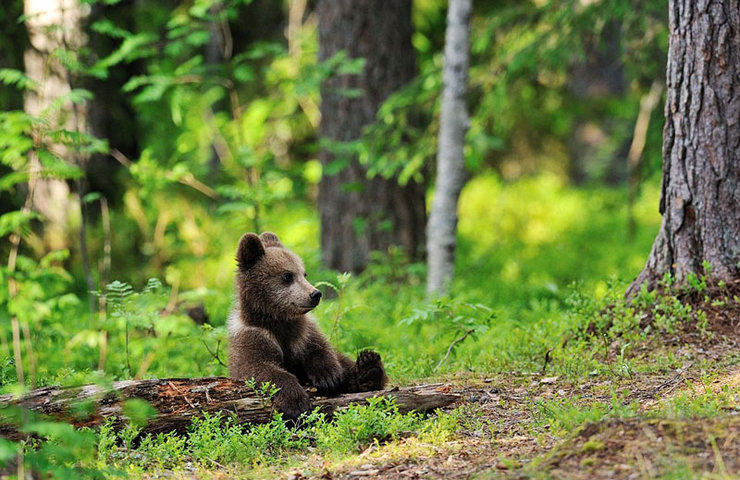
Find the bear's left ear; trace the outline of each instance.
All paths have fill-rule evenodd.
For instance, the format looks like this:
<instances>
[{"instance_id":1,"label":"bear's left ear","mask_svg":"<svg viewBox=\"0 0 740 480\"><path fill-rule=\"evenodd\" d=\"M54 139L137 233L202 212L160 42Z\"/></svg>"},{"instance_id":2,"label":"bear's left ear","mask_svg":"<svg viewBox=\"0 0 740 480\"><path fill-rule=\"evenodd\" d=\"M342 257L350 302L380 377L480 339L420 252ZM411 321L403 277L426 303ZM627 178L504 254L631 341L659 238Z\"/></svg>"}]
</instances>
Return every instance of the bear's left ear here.
<instances>
[{"instance_id":1,"label":"bear's left ear","mask_svg":"<svg viewBox=\"0 0 740 480\"><path fill-rule=\"evenodd\" d=\"M279 247L284 248L283 244L280 241L278 237L275 233L269 232L264 232L259 236L262 242L265 247Z\"/></svg>"},{"instance_id":2,"label":"bear's left ear","mask_svg":"<svg viewBox=\"0 0 740 480\"><path fill-rule=\"evenodd\" d=\"M265 252L263 245L259 237L253 233L248 233L243 235L238 246L236 258L240 270L245 271L252 267L264 256Z\"/></svg>"}]
</instances>

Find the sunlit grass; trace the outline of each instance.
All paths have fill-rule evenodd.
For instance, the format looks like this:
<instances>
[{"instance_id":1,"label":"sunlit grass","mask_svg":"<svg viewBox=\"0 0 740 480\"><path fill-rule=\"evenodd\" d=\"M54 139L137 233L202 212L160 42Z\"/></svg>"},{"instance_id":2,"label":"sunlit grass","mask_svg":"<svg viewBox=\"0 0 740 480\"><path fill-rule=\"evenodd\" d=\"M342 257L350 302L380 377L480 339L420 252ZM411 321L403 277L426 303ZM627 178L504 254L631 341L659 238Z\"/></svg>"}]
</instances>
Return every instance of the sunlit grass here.
<instances>
[{"instance_id":1,"label":"sunlit grass","mask_svg":"<svg viewBox=\"0 0 740 480\"><path fill-rule=\"evenodd\" d=\"M423 264L408 264L397 251L380 253L365 273L349 279L339 298L327 299L313 312L335 345L350 355L366 347L380 350L393 382L399 383L457 371L533 370L539 366L544 355L584 320L573 313L569 300L573 295L594 303L618 296L643 265L658 225L657 184L646 184L635 208L639 228L633 241L627 239L624 189L571 189L555 176L545 174L508 183L491 174L476 177L463 190L460 205L459 242L455 281L447 304L434 306L424 295L425 269ZM138 225L159 224L159 233L149 232L152 244L143 245L149 268L141 268L139 260L114 256L112 279L124 281L141 291L148 277L159 276L166 289L150 308L168 309L179 301L205 304L213 328L202 329L182 314L143 316L132 304L132 318L139 319L132 332L129 353L132 373L147 377L223 375L226 371L208 350L218 350L221 361L226 360L226 334L224 326L233 297L234 251L240 235L253 227L251 220L217 213L179 197L170 200L171 212L158 219L136 220L136 199L127 202L128 219L117 219L123 229L114 238L114 246L126 250ZM106 348L105 373L119 379L128 376L121 326L108 317L85 315L86 302L52 302L53 307L32 323L39 383L79 383L89 379L100 365L100 349ZM319 226L315 209L304 202L281 203L260 217L261 229L277 232L285 244L304 258L311 282L337 282L337 273L320 267ZM560 358L560 367L575 375L589 366L588 353L579 364ZM3 373L10 378L15 372L9 362ZM62 361L57 352L75 352ZM85 318L84 322L68 322L68 318ZM105 348L100 331L106 332ZM160 271L150 269L160 263Z\"/></svg>"}]
</instances>

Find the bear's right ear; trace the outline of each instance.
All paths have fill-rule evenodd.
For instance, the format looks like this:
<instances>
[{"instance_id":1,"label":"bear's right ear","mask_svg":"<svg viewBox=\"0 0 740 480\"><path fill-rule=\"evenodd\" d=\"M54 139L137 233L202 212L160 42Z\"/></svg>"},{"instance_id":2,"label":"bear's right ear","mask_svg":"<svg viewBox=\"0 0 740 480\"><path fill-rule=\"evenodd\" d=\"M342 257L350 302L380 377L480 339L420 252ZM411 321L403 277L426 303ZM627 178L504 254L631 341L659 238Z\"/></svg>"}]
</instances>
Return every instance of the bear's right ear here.
<instances>
[{"instance_id":1,"label":"bear's right ear","mask_svg":"<svg viewBox=\"0 0 740 480\"><path fill-rule=\"evenodd\" d=\"M265 252L264 247L259 237L253 233L246 233L240 240L237 251L236 259L240 270L245 271L252 267L264 256Z\"/></svg>"},{"instance_id":2,"label":"bear's right ear","mask_svg":"<svg viewBox=\"0 0 740 480\"><path fill-rule=\"evenodd\" d=\"M259 236L262 242L265 247L279 247L284 248L283 244L280 241L278 237L275 233L269 232L264 232Z\"/></svg>"}]
</instances>

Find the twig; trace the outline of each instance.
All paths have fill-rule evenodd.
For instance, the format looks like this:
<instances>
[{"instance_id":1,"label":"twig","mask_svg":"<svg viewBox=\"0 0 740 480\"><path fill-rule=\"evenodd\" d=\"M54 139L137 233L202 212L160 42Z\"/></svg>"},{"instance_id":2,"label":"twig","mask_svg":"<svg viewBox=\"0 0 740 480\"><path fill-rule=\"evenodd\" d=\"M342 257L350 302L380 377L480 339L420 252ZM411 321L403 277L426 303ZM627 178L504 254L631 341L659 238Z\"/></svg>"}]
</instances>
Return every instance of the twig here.
<instances>
[{"instance_id":1,"label":"twig","mask_svg":"<svg viewBox=\"0 0 740 480\"><path fill-rule=\"evenodd\" d=\"M196 407L193 403L187 396L186 394L170 381L169 386L182 395L183 398L188 404L191 408L195 409Z\"/></svg>"},{"instance_id":2,"label":"twig","mask_svg":"<svg viewBox=\"0 0 740 480\"><path fill-rule=\"evenodd\" d=\"M548 349L545 354L544 358L544 362L542 368L542 373L544 374L547 366L550 361L550 355L552 351L552 349Z\"/></svg>"},{"instance_id":3,"label":"twig","mask_svg":"<svg viewBox=\"0 0 740 480\"><path fill-rule=\"evenodd\" d=\"M190 187L196 190L214 200L219 198L217 192L207 185L195 178L191 173L187 173L177 180L177 182ZM121 152L116 149L111 149L110 153L113 158L127 168L131 168L133 162Z\"/></svg>"},{"instance_id":4,"label":"twig","mask_svg":"<svg viewBox=\"0 0 740 480\"><path fill-rule=\"evenodd\" d=\"M650 91L641 98L639 112L635 124L632 142L630 148L627 159L628 175L628 199L627 203L628 221L628 235L630 239L634 238L636 228L636 224L634 216L633 207L640 181L640 165L646 141L646 137L650 122L650 118L652 113L656 107L662 96L663 84L656 80L652 85Z\"/></svg>"},{"instance_id":5,"label":"twig","mask_svg":"<svg viewBox=\"0 0 740 480\"><path fill-rule=\"evenodd\" d=\"M653 392L653 396L657 394L664 388L672 384L674 385L668 391L664 392L665 394L669 393L677 387L681 382L677 380L681 377L693 366L693 361L684 368L676 371L675 375L655 388Z\"/></svg>"},{"instance_id":6,"label":"twig","mask_svg":"<svg viewBox=\"0 0 740 480\"><path fill-rule=\"evenodd\" d=\"M23 369L21 351L21 347L20 330L18 321L16 317L12 317L11 322L13 341L13 347L17 378L19 384L22 385L25 383L24 373Z\"/></svg>"},{"instance_id":7,"label":"twig","mask_svg":"<svg viewBox=\"0 0 740 480\"><path fill-rule=\"evenodd\" d=\"M290 2L288 26L288 46L290 55L296 63L300 63L300 59L302 52L299 36L301 28L303 27L303 19L307 5L307 0L297 0ZM314 129L318 129L320 117L320 112L318 107L315 102L308 96L300 96L298 102L306 117Z\"/></svg>"},{"instance_id":8,"label":"twig","mask_svg":"<svg viewBox=\"0 0 740 480\"><path fill-rule=\"evenodd\" d=\"M227 364L226 364L221 360L219 355L221 340L217 340L217 345L215 354L211 349L210 349L206 341L202 339L202 342L209 353L219 364L225 368L228 368Z\"/></svg>"},{"instance_id":9,"label":"twig","mask_svg":"<svg viewBox=\"0 0 740 480\"><path fill-rule=\"evenodd\" d=\"M165 315L169 315L173 313L177 307L179 290L179 284L180 282L179 277L175 277L175 279L172 283L172 287L170 292L170 296L167 304L163 312Z\"/></svg>"},{"instance_id":10,"label":"twig","mask_svg":"<svg viewBox=\"0 0 740 480\"><path fill-rule=\"evenodd\" d=\"M134 377L134 379L138 380L143 378L145 374L155 357L154 352L150 352L145 358L140 365L139 369Z\"/></svg>"},{"instance_id":11,"label":"twig","mask_svg":"<svg viewBox=\"0 0 740 480\"><path fill-rule=\"evenodd\" d=\"M102 269L100 276L101 280L101 284L103 287L109 283L109 278L111 266L111 254L112 250L111 243L111 226L109 209L107 199L101 196L100 200L101 218L104 240L104 252L102 263ZM105 295L99 295L99 310L105 313L106 305L106 299Z\"/></svg>"},{"instance_id":12,"label":"twig","mask_svg":"<svg viewBox=\"0 0 740 480\"><path fill-rule=\"evenodd\" d=\"M25 347L29 365L29 381L31 388L35 388L36 372L36 359L33 351L32 344L31 333L27 322L22 322L20 325L22 330L25 341Z\"/></svg>"},{"instance_id":13,"label":"twig","mask_svg":"<svg viewBox=\"0 0 740 480\"><path fill-rule=\"evenodd\" d=\"M106 362L107 354L107 333L105 330L101 330L99 333L100 348L99 355L98 369L100 372L104 372Z\"/></svg>"},{"instance_id":14,"label":"twig","mask_svg":"<svg viewBox=\"0 0 740 480\"><path fill-rule=\"evenodd\" d=\"M441 365L446 361L455 345L461 342L471 334L474 333L475 329L468 329L464 334L453 341L448 348L446 353L444 357L440 361L434 369L433 372L437 372Z\"/></svg>"}]
</instances>

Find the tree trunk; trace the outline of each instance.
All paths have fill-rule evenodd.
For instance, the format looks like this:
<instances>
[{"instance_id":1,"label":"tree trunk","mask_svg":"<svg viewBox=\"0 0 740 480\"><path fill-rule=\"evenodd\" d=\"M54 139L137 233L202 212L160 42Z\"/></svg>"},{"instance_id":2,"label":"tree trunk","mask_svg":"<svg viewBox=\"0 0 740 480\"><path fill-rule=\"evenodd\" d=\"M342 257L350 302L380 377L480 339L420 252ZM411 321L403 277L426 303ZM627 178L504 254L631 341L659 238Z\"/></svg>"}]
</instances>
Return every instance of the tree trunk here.
<instances>
[{"instance_id":1,"label":"tree trunk","mask_svg":"<svg viewBox=\"0 0 740 480\"><path fill-rule=\"evenodd\" d=\"M26 74L40 85L39 90L27 92L24 102L24 109L28 114L46 118L52 128L64 128L74 131L83 131L85 127L78 124L85 119L69 111L59 112L44 112L52 102L70 91L67 71L62 62L52 55L55 50L74 51L81 46L82 33L80 29L81 11L77 0L24 0L24 6L30 46L24 54ZM48 250L67 249L69 242L69 214L73 209L69 186L64 180L35 176L30 180L36 184L30 189L33 193L32 207L45 217L44 239ZM54 145L54 153L66 159L72 156L70 150L62 145ZM34 172L41 172L41 165L37 157L32 156L30 168Z\"/></svg>"},{"instance_id":2,"label":"tree trunk","mask_svg":"<svg viewBox=\"0 0 740 480\"><path fill-rule=\"evenodd\" d=\"M626 84L621 56L621 22L612 19L601 30L598 35L589 33L583 41L585 59L577 63L570 69L568 87L573 103L581 105L581 113L575 117L568 141L570 161L568 171L571 182L577 185L594 178L600 169L604 169L604 177L607 182L613 184L621 182L626 176L626 164L624 160L628 146L627 140L609 145L619 128L612 114L606 110L606 103L608 99L622 96L626 89Z\"/></svg>"},{"instance_id":3,"label":"tree trunk","mask_svg":"<svg viewBox=\"0 0 740 480\"><path fill-rule=\"evenodd\" d=\"M667 273L680 283L691 273L706 273L713 280L731 281L740 278L740 80L740 2L736 0L707 1L671 0L669 4L669 22L670 32L667 74L668 78L663 151L663 183L660 206L663 217L662 224L645 267L627 291L630 298L645 284L652 290ZM710 272L703 269L704 260L711 265Z\"/></svg>"},{"instance_id":4,"label":"tree trunk","mask_svg":"<svg viewBox=\"0 0 740 480\"><path fill-rule=\"evenodd\" d=\"M437 167L434 198L431 210L427 233L428 249L428 266L427 289L428 293L442 293L447 289L454 275L454 264L458 218L457 213L458 199L465 180L464 153L464 142L469 123L466 102L469 62L469 25L472 8L472 0L451 0L448 8L444 58L443 83Z\"/></svg>"},{"instance_id":5,"label":"tree trunk","mask_svg":"<svg viewBox=\"0 0 740 480\"><path fill-rule=\"evenodd\" d=\"M114 426L119 427L127 422L123 412L123 405L126 400L137 398L147 402L157 411L142 430L142 434L168 432L184 433L194 418L199 418L205 413L214 414L220 412L235 414L240 424L266 423L272 419L272 408L269 401L258 397L244 382L221 377L182 378L116 381L110 391L95 385L66 389L55 387L44 387L31 392L18 399L11 395L0 396L0 407L17 406L70 423L77 427L95 427L110 419L114 419ZM429 411L447 406L456 401L459 397L449 393L449 387L439 384L342 395L335 397L314 397L313 404L329 415L354 403L362 403L368 398L382 396L393 397L400 412L419 411ZM23 435L15 426L0 423L0 436L18 441ZM81 411L89 412L88 416L80 416Z\"/></svg>"},{"instance_id":6,"label":"tree trunk","mask_svg":"<svg viewBox=\"0 0 740 480\"><path fill-rule=\"evenodd\" d=\"M416 75L415 52L411 42L411 0L321 0L317 8L319 23L319 60L324 61L344 50L350 58L365 58L364 70L358 75L334 75L322 84L320 136L331 142L350 142L360 138L364 127L373 122L379 106L389 95L412 79ZM384 250L393 245L400 245L410 258L419 259L423 253L426 216L423 186L412 181L401 187L395 178L367 178L367 172L354 155L334 152L324 148L319 156L325 171L319 187L319 207L321 219L321 241L325 266L339 270L358 272L366 266L371 250ZM361 89L361 95L353 97L346 94L349 89ZM333 171L335 163L347 163L338 173Z\"/></svg>"}]
</instances>

